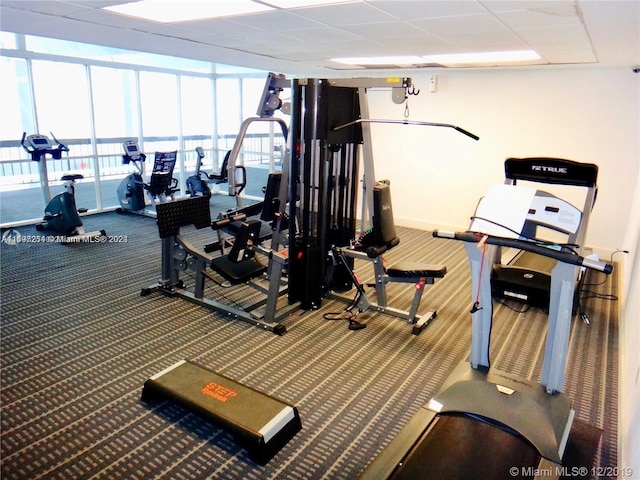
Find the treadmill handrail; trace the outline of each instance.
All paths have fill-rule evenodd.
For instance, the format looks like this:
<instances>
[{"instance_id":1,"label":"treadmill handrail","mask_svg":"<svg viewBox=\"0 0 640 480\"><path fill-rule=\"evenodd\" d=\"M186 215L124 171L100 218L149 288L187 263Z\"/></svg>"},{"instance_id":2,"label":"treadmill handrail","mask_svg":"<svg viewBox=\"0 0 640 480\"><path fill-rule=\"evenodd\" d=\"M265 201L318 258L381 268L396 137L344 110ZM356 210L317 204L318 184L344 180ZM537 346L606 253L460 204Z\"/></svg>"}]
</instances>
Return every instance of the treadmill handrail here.
<instances>
[{"instance_id":1,"label":"treadmill handrail","mask_svg":"<svg viewBox=\"0 0 640 480\"><path fill-rule=\"evenodd\" d=\"M575 253L561 250L556 250L528 240L501 237L492 235L487 235L480 232L467 231L463 232L452 232L433 230L433 237L437 238L452 239L473 243L483 242L488 244L515 248L527 251L551 258L562 262L592 269L608 274L612 273L614 265L607 263L583 257Z\"/></svg>"}]
</instances>

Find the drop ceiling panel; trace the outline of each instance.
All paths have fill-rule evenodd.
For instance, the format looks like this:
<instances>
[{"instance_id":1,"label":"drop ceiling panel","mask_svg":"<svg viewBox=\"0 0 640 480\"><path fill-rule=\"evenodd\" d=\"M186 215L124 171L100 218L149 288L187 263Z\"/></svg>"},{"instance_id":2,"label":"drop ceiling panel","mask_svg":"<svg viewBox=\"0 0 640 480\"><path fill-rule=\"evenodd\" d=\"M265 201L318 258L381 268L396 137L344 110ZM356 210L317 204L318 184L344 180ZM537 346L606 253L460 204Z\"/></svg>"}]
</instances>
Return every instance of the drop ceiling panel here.
<instances>
[{"instance_id":1,"label":"drop ceiling panel","mask_svg":"<svg viewBox=\"0 0 640 480\"><path fill-rule=\"evenodd\" d=\"M72 13L66 14L65 17L87 22L98 25L108 25L125 29L147 29L150 31L154 29L165 27L170 27L172 26L143 20L138 18L116 14L112 12L99 9L83 8Z\"/></svg>"},{"instance_id":2,"label":"drop ceiling panel","mask_svg":"<svg viewBox=\"0 0 640 480\"><path fill-rule=\"evenodd\" d=\"M208 33L215 36L240 35L244 32L249 34L250 33L257 35L261 34L264 35L264 30L246 26L239 26L235 21L224 19L219 19L215 20L206 20L195 22L184 23L181 28L194 32Z\"/></svg>"},{"instance_id":3,"label":"drop ceiling panel","mask_svg":"<svg viewBox=\"0 0 640 480\"><path fill-rule=\"evenodd\" d=\"M574 5L579 2L572 0L483 0L478 3L480 3L489 10L493 12L521 11L535 9L561 9L565 7Z\"/></svg>"},{"instance_id":4,"label":"drop ceiling panel","mask_svg":"<svg viewBox=\"0 0 640 480\"><path fill-rule=\"evenodd\" d=\"M331 27L318 27L316 28L286 31L286 35L294 39L305 40L303 41L310 40L317 43L324 44L336 43L358 39L360 38L359 36L348 32L342 29Z\"/></svg>"},{"instance_id":5,"label":"drop ceiling panel","mask_svg":"<svg viewBox=\"0 0 640 480\"><path fill-rule=\"evenodd\" d=\"M420 29L405 22L396 21L392 22L375 23L356 25L349 25L342 28L343 30L361 37L384 42L390 38L414 37L425 34Z\"/></svg>"},{"instance_id":6,"label":"drop ceiling panel","mask_svg":"<svg viewBox=\"0 0 640 480\"><path fill-rule=\"evenodd\" d=\"M544 49L544 56L550 63L557 64L588 64L597 62L597 58L595 56L593 51L589 49L582 50L574 48L571 49L555 48Z\"/></svg>"},{"instance_id":7,"label":"drop ceiling panel","mask_svg":"<svg viewBox=\"0 0 640 480\"><path fill-rule=\"evenodd\" d=\"M417 37L388 38L383 41L386 50L393 56L414 55L420 56L456 52L456 46L446 42L436 36L426 35Z\"/></svg>"},{"instance_id":8,"label":"drop ceiling panel","mask_svg":"<svg viewBox=\"0 0 640 480\"><path fill-rule=\"evenodd\" d=\"M314 51L314 47L306 47L305 45L304 49L300 49L299 51L294 51L283 53L280 57L292 61L311 61L318 65L330 64L334 62L327 61L327 57L331 58L338 57L342 54L342 50L328 47L316 48Z\"/></svg>"},{"instance_id":9,"label":"drop ceiling panel","mask_svg":"<svg viewBox=\"0 0 640 480\"><path fill-rule=\"evenodd\" d=\"M396 20L393 16L371 5L362 2L339 5L332 5L328 7L320 7L299 9L295 10L296 15L328 25L337 26L352 25L383 22Z\"/></svg>"},{"instance_id":10,"label":"drop ceiling panel","mask_svg":"<svg viewBox=\"0 0 640 480\"><path fill-rule=\"evenodd\" d=\"M383 41L379 42L375 42L367 39L356 38L354 39L341 41L332 43L330 39L322 42L340 50L340 54L339 57L343 57L347 55L356 57L361 56L377 56L381 55L380 51L385 49Z\"/></svg>"},{"instance_id":11,"label":"drop ceiling panel","mask_svg":"<svg viewBox=\"0 0 640 480\"><path fill-rule=\"evenodd\" d=\"M527 50L533 48L531 44L508 31L501 32L483 32L463 34L448 35L440 38L447 43L455 47L454 53L471 52L494 51Z\"/></svg>"},{"instance_id":12,"label":"drop ceiling panel","mask_svg":"<svg viewBox=\"0 0 640 480\"><path fill-rule=\"evenodd\" d=\"M517 34L534 48L556 47L562 45L567 48L573 48L590 47L590 40L582 25L573 25L571 26L520 29Z\"/></svg>"},{"instance_id":13,"label":"drop ceiling panel","mask_svg":"<svg viewBox=\"0 0 640 480\"><path fill-rule=\"evenodd\" d=\"M551 64L578 63L624 66L640 65L640 1L541 0L357 0L347 4L274 11L225 19L211 19L170 25L128 17L101 10L101 6L128 3L124 0L85 0L51 1L0 0L0 17L3 30L204 60L303 75L337 69L347 72L349 68L332 63L327 59L341 56L420 55L485 50L507 50L534 48Z\"/></svg>"},{"instance_id":14,"label":"drop ceiling panel","mask_svg":"<svg viewBox=\"0 0 640 480\"><path fill-rule=\"evenodd\" d=\"M426 1L404 0L375 0L368 2L373 6L392 15L398 19L409 20L428 18L448 17L483 13L487 11L479 2L471 1L458 1L454 0L448 1Z\"/></svg>"},{"instance_id":15,"label":"drop ceiling panel","mask_svg":"<svg viewBox=\"0 0 640 480\"><path fill-rule=\"evenodd\" d=\"M509 30L502 23L492 15L488 13L478 14L459 16L430 19L421 19L411 22L426 32L446 38L449 35L455 34L459 35L462 34L482 32L505 32Z\"/></svg>"},{"instance_id":16,"label":"drop ceiling panel","mask_svg":"<svg viewBox=\"0 0 640 480\"><path fill-rule=\"evenodd\" d=\"M88 7L96 9L100 9L106 7L122 4L128 3L132 0L71 0L60 3L66 3L79 5Z\"/></svg>"},{"instance_id":17,"label":"drop ceiling panel","mask_svg":"<svg viewBox=\"0 0 640 480\"><path fill-rule=\"evenodd\" d=\"M2 0L2 5L10 7L25 10L37 12L45 14L62 15L68 15L88 9L86 7L65 2L57 2L37 0L31 0L27 1L23 0ZM3 17L2 21L4 24L5 20Z\"/></svg>"},{"instance_id":18,"label":"drop ceiling panel","mask_svg":"<svg viewBox=\"0 0 640 480\"><path fill-rule=\"evenodd\" d=\"M543 27L548 27L570 25L583 25L577 11L572 5L570 7L563 10L565 14L558 14L556 15L543 12L539 10L535 10L515 11L496 13L496 17L513 29Z\"/></svg>"},{"instance_id":19,"label":"drop ceiling panel","mask_svg":"<svg viewBox=\"0 0 640 480\"><path fill-rule=\"evenodd\" d=\"M296 14L295 11L291 12L280 10L259 14L245 15L233 18L235 24L249 26L270 31L285 31L318 27L319 23L315 21Z\"/></svg>"}]
</instances>

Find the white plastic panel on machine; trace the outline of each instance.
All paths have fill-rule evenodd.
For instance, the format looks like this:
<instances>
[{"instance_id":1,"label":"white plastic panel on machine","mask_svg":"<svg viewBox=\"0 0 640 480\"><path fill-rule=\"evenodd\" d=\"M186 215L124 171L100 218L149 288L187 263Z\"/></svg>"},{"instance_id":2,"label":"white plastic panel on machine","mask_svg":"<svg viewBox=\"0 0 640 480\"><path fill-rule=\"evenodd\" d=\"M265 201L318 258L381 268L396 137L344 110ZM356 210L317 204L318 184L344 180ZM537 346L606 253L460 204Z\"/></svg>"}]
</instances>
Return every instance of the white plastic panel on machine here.
<instances>
[{"instance_id":1,"label":"white plastic panel on machine","mask_svg":"<svg viewBox=\"0 0 640 480\"><path fill-rule=\"evenodd\" d=\"M522 230L525 222L528 218L528 212L536 193L535 189L517 186L501 184L492 184L478 204L470 230L487 234L510 238L517 238Z\"/></svg>"},{"instance_id":2,"label":"white plastic panel on machine","mask_svg":"<svg viewBox=\"0 0 640 480\"><path fill-rule=\"evenodd\" d=\"M571 204L557 197L538 191L533 199L527 218L528 221L560 230L568 234L572 234L576 232L580 225L582 214L580 210Z\"/></svg>"}]
</instances>

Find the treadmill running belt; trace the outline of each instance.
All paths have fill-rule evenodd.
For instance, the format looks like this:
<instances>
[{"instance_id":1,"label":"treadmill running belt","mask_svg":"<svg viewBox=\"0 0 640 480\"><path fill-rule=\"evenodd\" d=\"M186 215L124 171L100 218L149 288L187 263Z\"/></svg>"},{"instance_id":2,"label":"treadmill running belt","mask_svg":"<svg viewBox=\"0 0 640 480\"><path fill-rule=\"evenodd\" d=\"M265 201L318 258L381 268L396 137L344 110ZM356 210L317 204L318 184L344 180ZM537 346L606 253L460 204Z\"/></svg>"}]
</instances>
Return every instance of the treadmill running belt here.
<instances>
[{"instance_id":1,"label":"treadmill running belt","mask_svg":"<svg viewBox=\"0 0 640 480\"><path fill-rule=\"evenodd\" d=\"M432 428L427 430L406 457L402 465L398 467L390 477L395 480L442 479L452 480L457 479L493 479L534 478L525 474L535 470L541 458L537 451L524 439L484 422L467 416L446 414L438 416ZM514 477L513 472L518 472Z\"/></svg>"}]
</instances>

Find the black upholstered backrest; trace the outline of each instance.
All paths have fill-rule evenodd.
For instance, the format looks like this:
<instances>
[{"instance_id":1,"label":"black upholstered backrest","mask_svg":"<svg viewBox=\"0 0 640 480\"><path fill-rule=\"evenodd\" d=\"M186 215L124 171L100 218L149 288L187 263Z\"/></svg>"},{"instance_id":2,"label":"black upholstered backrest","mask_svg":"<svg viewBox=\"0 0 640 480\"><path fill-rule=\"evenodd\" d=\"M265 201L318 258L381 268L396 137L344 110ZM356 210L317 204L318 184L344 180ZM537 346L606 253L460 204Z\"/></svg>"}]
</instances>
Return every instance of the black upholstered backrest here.
<instances>
[{"instance_id":1,"label":"black upholstered backrest","mask_svg":"<svg viewBox=\"0 0 640 480\"><path fill-rule=\"evenodd\" d=\"M199 196L162 203L156 204L157 222L160 238L164 238L177 235L181 226L192 225L199 229L211 226L211 217L209 203L209 197L203 196Z\"/></svg>"},{"instance_id":2,"label":"black upholstered backrest","mask_svg":"<svg viewBox=\"0 0 640 480\"><path fill-rule=\"evenodd\" d=\"M149 183L148 190L154 195L159 195L165 193L170 186L173 178L173 173L177 158L177 151L171 152L155 152L154 164Z\"/></svg>"}]
</instances>

